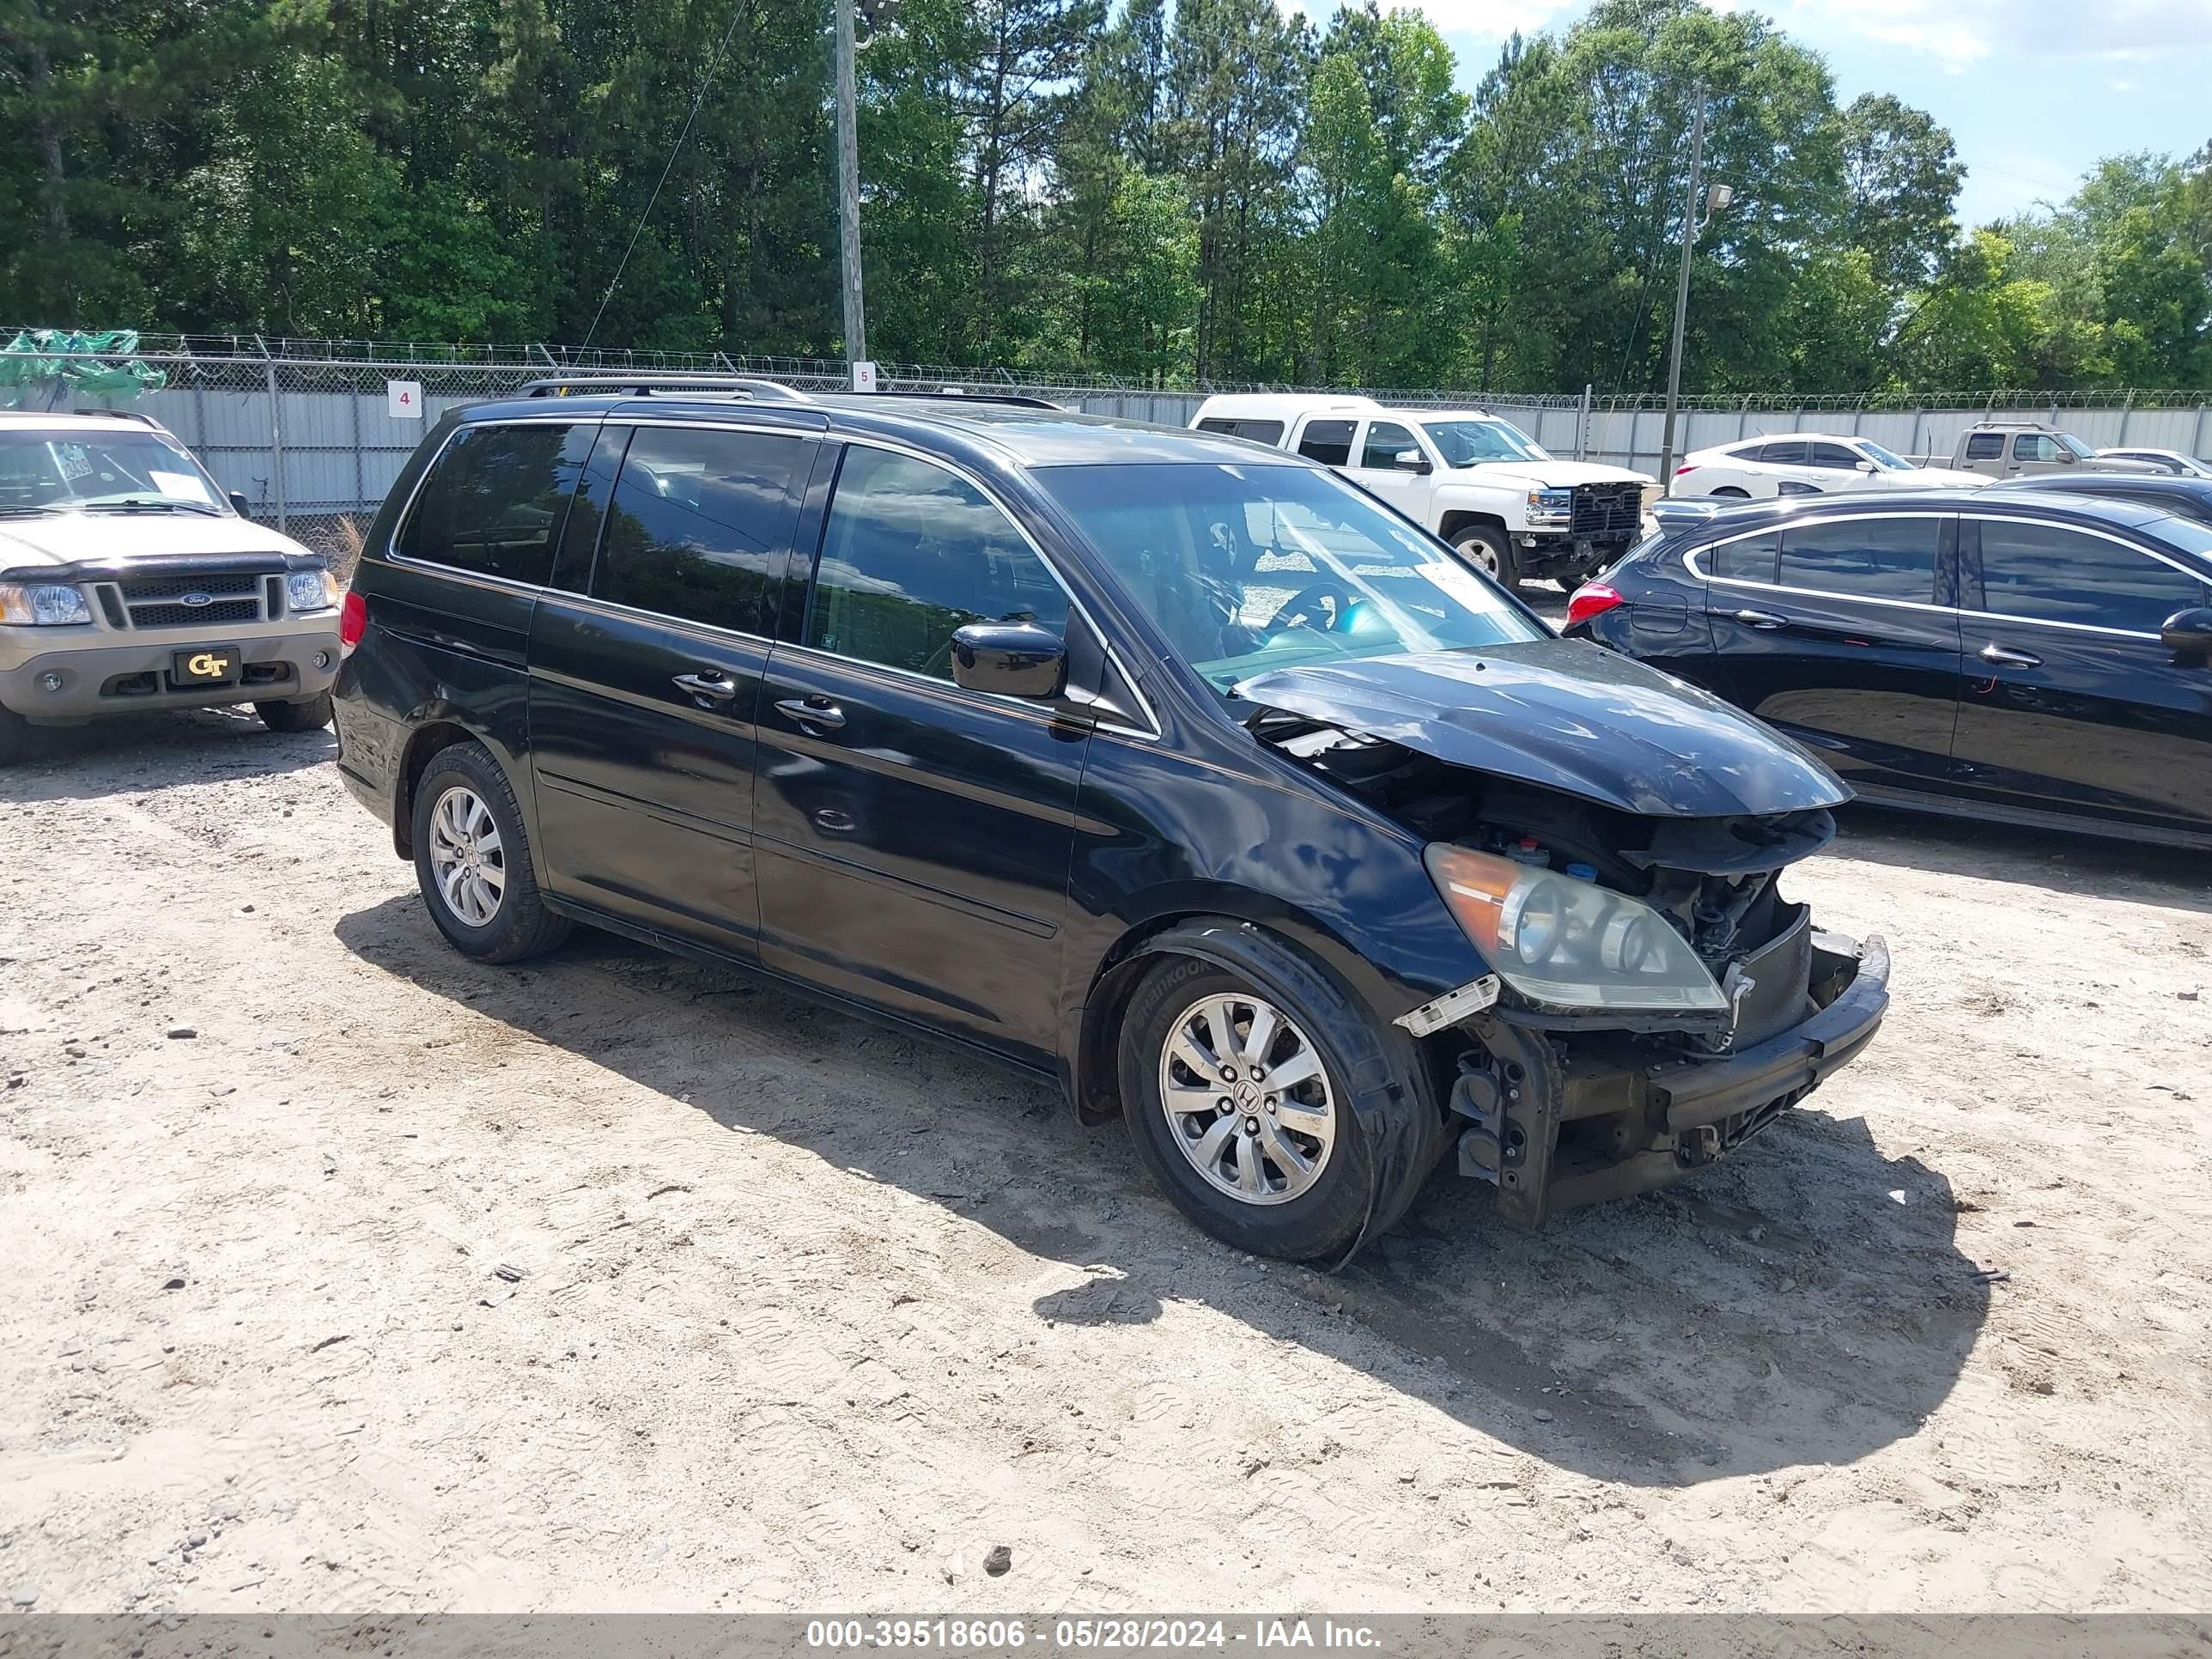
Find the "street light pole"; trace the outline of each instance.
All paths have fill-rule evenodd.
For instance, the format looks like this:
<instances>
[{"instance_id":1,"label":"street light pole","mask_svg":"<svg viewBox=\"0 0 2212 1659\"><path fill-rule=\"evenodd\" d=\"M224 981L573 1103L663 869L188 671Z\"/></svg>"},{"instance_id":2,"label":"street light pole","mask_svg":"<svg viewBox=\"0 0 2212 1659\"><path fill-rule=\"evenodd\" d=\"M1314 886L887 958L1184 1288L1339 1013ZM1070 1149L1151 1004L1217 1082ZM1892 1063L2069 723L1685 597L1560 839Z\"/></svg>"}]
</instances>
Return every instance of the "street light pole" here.
<instances>
[{"instance_id":1,"label":"street light pole","mask_svg":"<svg viewBox=\"0 0 2212 1659\"><path fill-rule=\"evenodd\" d=\"M856 118L854 0L835 0L835 70L843 335L849 371L867 359L862 290Z\"/></svg>"},{"instance_id":2,"label":"street light pole","mask_svg":"<svg viewBox=\"0 0 2212 1659\"><path fill-rule=\"evenodd\" d=\"M1699 227L1702 150L1705 118L1705 90L1701 78L1694 86L1695 109L1691 161L1684 210L1677 295L1673 329L1658 485L1662 494L1668 490L1673 473L1680 371L1689 290L1692 253Z\"/></svg>"}]
</instances>

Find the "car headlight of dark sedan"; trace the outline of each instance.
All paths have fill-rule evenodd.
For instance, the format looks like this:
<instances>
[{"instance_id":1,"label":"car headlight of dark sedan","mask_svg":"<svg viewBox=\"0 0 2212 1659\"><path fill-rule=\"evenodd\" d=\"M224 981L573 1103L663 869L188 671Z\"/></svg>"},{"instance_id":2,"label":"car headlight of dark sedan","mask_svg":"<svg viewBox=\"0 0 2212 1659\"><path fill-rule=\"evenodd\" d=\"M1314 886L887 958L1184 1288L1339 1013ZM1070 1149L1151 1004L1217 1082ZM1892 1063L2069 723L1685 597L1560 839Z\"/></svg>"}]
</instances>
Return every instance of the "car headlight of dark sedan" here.
<instances>
[{"instance_id":1,"label":"car headlight of dark sedan","mask_svg":"<svg viewBox=\"0 0 2212 1659\"><path fill-rule=\"evenodd\" d=\"M1442 842L1427 847L1424 860L1438 891L1465 933L1501 978L1529 1000L1558 1007L1680 1012L1724 1011L1729 1002L1692 947L1658 911L1632 896L1552 870Z\"/></svg>"}]
</instances>

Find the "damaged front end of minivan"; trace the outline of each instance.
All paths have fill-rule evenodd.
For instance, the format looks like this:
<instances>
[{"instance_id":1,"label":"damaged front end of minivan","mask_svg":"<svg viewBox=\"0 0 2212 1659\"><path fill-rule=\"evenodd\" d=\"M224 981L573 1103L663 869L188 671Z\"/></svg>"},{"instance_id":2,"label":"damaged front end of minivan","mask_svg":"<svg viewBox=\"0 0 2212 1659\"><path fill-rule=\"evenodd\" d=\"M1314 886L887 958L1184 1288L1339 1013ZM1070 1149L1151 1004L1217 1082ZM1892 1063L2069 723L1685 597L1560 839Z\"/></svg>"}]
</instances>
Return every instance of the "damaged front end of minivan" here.
<instances>
[{"instance_id":1,"label":"damaged front end of minivan","mask_svg":"<svg viewBox=\"0 0 2212 1659\"><path fill-rule=\"evenodd\" d=\"M1783 872L1828 845L1848 789L1826 769L1742 713L1612 653L1547 641L1272 672L1236 688L1255 735L1421 837L1437 892L1491 971L1395 1018L1425 1049L1450 1104L1459 1173L1497 1186L1501 1212L1534 1225L1553 1208L1648 1190L1711 1162L1771 1123L1866 1046L1887 1012L1888 960L1884 942L1827 934L1783 890Z\"/></svg>"}]
</instances>

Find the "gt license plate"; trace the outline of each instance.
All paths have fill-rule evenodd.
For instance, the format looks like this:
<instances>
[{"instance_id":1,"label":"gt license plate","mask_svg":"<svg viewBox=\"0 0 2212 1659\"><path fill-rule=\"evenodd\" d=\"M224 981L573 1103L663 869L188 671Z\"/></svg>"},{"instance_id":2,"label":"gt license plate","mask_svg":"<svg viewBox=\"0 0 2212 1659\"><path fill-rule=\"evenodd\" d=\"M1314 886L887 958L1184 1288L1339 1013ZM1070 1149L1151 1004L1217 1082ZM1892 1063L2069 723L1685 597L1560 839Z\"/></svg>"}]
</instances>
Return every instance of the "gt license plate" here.
<instances>
[{"instance_id":1,"label":"gt license plate","mask_svg":"<svg viewBox=\"0 0 2212 1659\"><path fill-rule=\"evenodd\" d=\"M237 647L208 647L188 651L179 651L173 654L172 679L178 685L224 684L237 682L240 673L240 653Z\"/></svg>"}]
</instances>

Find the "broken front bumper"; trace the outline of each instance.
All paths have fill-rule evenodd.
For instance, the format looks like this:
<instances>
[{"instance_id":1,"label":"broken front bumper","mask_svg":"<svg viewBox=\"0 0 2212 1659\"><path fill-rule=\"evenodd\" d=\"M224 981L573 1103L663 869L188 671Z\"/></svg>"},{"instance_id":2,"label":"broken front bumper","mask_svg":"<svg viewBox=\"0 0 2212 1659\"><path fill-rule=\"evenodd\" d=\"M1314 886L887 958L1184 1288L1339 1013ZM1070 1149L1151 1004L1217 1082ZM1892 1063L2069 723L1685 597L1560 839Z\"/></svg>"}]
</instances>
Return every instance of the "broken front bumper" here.
<instances>
[{"instance_id":1,"label":"broken front bumper","mask_svg":"<svg viewBox=\"0 0 2212 1659\"><path fill-rule=\"evenodd\" d=\"M1712 1161L1764 1127L1862 1051L1887 1011L1889 960L1885 941L1815 934L1806 997L1814 1011L1795 1024L1738 1050L1705 1057L1656 1056L1648 1042L1618 1032L1561 1032L1495 1007L1462 1027L1482 1043L1482 1053L1462 1061L1450 1101L1462 1128L1456 1153L1460 1173L1498 1184L1501 1212L1535 1225L1549 1210L1652 1189Z\"/></svg>"}]
</instances>

